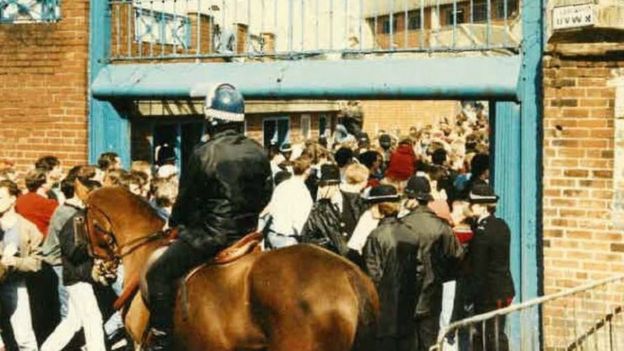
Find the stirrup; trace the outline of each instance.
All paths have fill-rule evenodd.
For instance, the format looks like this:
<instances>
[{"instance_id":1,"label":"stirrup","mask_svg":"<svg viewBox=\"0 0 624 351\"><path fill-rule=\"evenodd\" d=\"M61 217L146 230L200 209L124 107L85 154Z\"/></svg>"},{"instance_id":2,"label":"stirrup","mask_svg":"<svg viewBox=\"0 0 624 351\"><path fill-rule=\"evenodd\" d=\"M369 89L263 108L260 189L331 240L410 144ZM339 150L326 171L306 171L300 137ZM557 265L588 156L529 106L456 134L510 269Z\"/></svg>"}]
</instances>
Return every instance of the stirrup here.
<instances>
[{"instance_id":1,"label":"stirrup","mask_svg":"<svg viewBox=\"0 0 624 351\"><path fill-rule=\"evenodd\" d=\"M142 341L141 348L144 351L168 351L172 350L172 338L171 331L162 330L152 327L147 330L144 336Z\"/></svg>"}]
</instances>

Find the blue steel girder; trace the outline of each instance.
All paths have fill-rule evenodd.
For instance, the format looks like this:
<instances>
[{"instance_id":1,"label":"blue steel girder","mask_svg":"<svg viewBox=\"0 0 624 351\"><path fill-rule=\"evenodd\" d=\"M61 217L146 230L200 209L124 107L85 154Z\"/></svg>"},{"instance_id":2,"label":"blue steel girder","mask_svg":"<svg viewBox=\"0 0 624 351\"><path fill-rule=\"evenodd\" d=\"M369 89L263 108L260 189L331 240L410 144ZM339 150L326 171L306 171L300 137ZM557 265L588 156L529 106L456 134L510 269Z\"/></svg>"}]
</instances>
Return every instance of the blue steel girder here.
<instances>
[{"instance_id":1,"label":"blue steel girder","mask_svg":"<svg viewBox=\"0 0 624 351\"><path fill-rule=\"evenodd\" d=\"M110 102L98 100L89 92L88 110L89 114L88 130L89 134L89 161L94 164L102 152L113 151L120 155L124 167L128 168L130 164L130 123L128 119L122 117ZM110 23L107 19L108 3L104 1L92 1L90 5L89 38L89 83L93 83L98 74L105 66L103 62L110 44L111 34Z\"/></svg>"},{"instance_id":2,"label":"blue steel girder","mask_svg":"<svg viewBox=\"0 0 624 351\"><path fill-rule=\"evenodd\" d=\"M247 98L284 99L304 98L309 99L451 99L470 98L510 100L517 100L518 82L521 66L520 56L501 56L497 57L477 57L417 59L314 61L285 61L266 63L193 63L108 65L101 70L92 86L92 94L101 100L121 97L132 98L204 98L210 85L221 82L228 82L238 87Z\"/></svg>"}]
</instances>

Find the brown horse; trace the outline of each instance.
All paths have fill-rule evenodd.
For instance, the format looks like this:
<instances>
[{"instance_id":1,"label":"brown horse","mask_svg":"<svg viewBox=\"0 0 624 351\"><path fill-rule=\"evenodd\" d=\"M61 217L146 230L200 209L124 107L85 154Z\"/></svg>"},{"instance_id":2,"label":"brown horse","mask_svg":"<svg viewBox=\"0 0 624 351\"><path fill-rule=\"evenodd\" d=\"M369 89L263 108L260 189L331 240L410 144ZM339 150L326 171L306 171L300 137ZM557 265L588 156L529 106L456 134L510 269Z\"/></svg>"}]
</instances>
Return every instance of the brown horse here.
<instances>
[{"instance_id":1,"label":"brown horse","mask_svg":"<svg viewBox=\"0 0 624 351\"><path fill-rule=\"evenodd\" d=\"M328 251L308 245L299 245L267 252L253 252L229 264L205 266L185 282L185 289L179 289L174 318L175 323L174 340L176 350L192 350L230 351L238 350L305 351L317 350L321 351L374 350L374 334L379 305L377 293L371 281L355 265ZM122 188L101 188L92 193L87 202L87 231L94 256L107 259L122 258L125 274L125 285L144 270L148 259L154 251L165 244L165 238L152 233L161 232L164 222L145 201ZM147 323L149 311L138 293L127 307L124 323L135 342L139 343Z\"/></svg>"}]
</instances>

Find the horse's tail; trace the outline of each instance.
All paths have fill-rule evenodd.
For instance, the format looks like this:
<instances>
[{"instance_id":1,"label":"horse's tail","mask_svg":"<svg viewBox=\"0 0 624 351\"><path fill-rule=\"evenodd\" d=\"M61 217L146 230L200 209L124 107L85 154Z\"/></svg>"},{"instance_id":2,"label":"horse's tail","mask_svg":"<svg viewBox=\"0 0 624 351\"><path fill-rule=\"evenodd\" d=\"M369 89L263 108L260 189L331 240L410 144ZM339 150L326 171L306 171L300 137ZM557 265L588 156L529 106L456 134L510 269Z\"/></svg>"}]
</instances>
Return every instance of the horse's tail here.
<instances>
[{"instance_id":1,"label":"horse's tail","mask_svg":"<svg viewBox=\"0 0 624 351\"><path fill-rule=\"evenodd\" d=\"M357 297L358 303L358 323L352 351L371 351L376 350L376 334L379 311L379 300L377 292L371 281L356 267L353 271L349 272L349 277L350 283Z\"/></svg>"}]
</instances>

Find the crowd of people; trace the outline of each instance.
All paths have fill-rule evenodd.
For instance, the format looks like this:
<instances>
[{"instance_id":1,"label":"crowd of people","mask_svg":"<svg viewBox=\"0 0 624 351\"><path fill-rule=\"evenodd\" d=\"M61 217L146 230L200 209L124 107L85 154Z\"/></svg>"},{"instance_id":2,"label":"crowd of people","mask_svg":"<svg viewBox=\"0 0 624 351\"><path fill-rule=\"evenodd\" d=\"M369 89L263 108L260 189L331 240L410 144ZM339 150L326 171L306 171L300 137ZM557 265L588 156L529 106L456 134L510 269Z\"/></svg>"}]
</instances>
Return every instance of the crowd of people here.
<instances>
[{"instance_id":1,"label":"crowd of people","mask_svg":"<svg viewBox=\"0 0 624 351\"><path fill-rule=\"evenodd\" d=\"M260 217L268 248L279 248L300 243L316 244L351 260L368 273L377 287L381 302L381 317L378 332L379 350L428 350L437 340L440 327L472 315L486 312L509 305L515 294L509 267L510 231L504 221L495 215L498 197L490 186L489 132L486 112L476 104L476 109L456 116L452 122L445 119L434 125L410 129L409 134L402 136L380 131L373 140L364 132L328 146L324 140L296 145L284 144L269 151L276 186L270 203ZM494 349L495 339L499 350L509 349L502 319L497 326L488 323L486 331L467 328L447 338L446 343L462 350Z\"/></svg>"},{"instance_id":2,"label":"crowd of people","mask_svg":"<svg viewBox=\"0 0 624 351\"><path fill-rule=\"evenodd\" d=\"M323 138L294 145L286 143L268 149L274 188L270 201L258 219L258 227L264 234L264 249L274 250L296 244L314 244L349 259L371 277L379 293L381 310L377 333L379 350L428 350L436 341L442 324L509 305L515 294L509 270L509 227L495 215L498 197L489 184L490 168L487 114L479 108L475 113L464 113L433 125L410 129L406 135L396 135L383 131L372 137L362 132L337 142ZM2 338L7 349L34 350L59 350L86 345L86 350L107 350L119 345L133 346L126 339L120 315L110 310L111 301L122 289L123 267L112 277L102 276L101 263L93 259L76 223L84 219L84 202L91 191L100 187L120 186L148 201L164 219L168 219L178 196L178 172L173 158L162 159L158 167L144 161L133 161L130 171L122 169L119 156L112 152L102 154L96 165L80 165L64 171L62 161L53 156L41 157L24 177L17 177L10 160L0 161L0 226L1 230L0 291ZM508 349L503 318L498 327L461 331L458 341L449 335L447 342L462 349Z\"/></svg>"},{"instance_id":3,"label":"crowd of people","mask_svg":"<svg viewBox=\"0 0 624 351\"><path fill-rule=\"evenodd\" d=\"M54 156L44 156L37 160L30 171L18 177L11 161L5 160L0 163L0 232L1 236L0 291L2 346L8 350L79 350L83 344L87 350L111 350L116 344L119 348L132 346L126 335L120 314L112 310L112 302L122 292L123 267L119 267L116 277L103 276L104 268L89 255L87 242L76 224L84 219L84 202L90 192L103 186L120 186L148 201L163 219L168 218L178 193L178 176L175 166L168 160L162 162L156 172L149 162L134 161L129 171L122 169L120 157L111 151L101 155L96 165L77 165L64 172L61 160Z\"/></svg>"}]
</instances>

